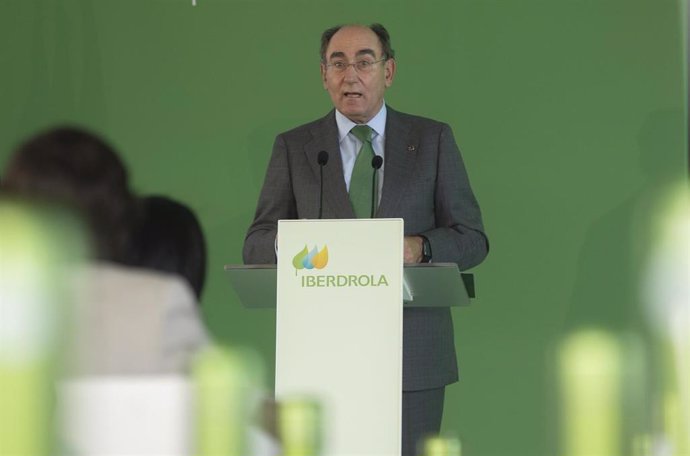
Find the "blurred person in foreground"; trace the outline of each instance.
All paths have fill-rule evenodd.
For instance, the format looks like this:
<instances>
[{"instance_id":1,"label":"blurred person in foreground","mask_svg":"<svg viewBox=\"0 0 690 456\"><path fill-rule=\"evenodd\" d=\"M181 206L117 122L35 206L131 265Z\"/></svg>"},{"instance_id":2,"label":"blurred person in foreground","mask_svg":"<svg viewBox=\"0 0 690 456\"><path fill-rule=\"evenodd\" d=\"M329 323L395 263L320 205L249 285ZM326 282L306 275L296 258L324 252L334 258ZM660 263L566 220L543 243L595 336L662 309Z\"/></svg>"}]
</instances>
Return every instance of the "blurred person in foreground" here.
<instances>
[{"instance_id":1,"label":"blurred person in foreground","mask_svg":"<svg viewBox=\"0 0 690 456\"><path fill-rule=\"evenodd\" d=\"M450 127L446 124L429 119L398 112L384 102L384 92L392 86L396 70L396 62L388 31L381 24L336 26L324 31L321 38L320 70L323 87L329 94L334 108L326 116L277 136L253 221L246 235L243 254L245 263L276 263L275 243L278 219L319 219L319 154L325 150L330 158L324 170L323 218L340 219L368 218L372 212L379 218L404 218L404 261L408 263L453 262L462 270L478 265L488 253L488 241L484 231L479 206L471 188L465 167ZM423 435L438 433L441 425L445 386L458 380L453 327L449 308L405 309L403 327L403 413L402 440L403 455L415 455L415 446ZM379 204L371 205L372 157L382 156L383 166L379 171Z\"/></svg>"},{"instance_id":2,"label":"blurred person in foreground","mask_svg":"<svg viewBox=\"0 0 690 456\"><path fill-rule=\"evenodd\" d=\"M77 286L79 293L75 308L73 340L68 357L72 364L68 370L69 374L88 375L164 374L186 371L194 353L209 341L195 305L196 297L186 282L172 275L126 266L131 242L131 220L136 218L136 204L129 188L126 168L114 150L97 136L78 128L62 127L40 133L22 144L11 158L2 176L2 188L7 194L64 207L82 218L90 233L93 247L93 259L77 271Z\"/></svg>"},{"instance_id":3,"label":"blurred person in foreground","mask_svg":"<svg viewBox=\"0 0 690 456\"><path fill-rule=\"evenodd\" d=\"M81 217L90 232L93 249L92 260L77 269L77 297L72 342L69 348L67 378L60 386L60 438L66 454L184 454L177 451L191 446L189 437L195 430L189 427L187 393L180 380L193 368L196 355L212 349L198 312L197 303L203 288L206 271L206 247L200 224L191 209L168 198L156 196L136 199L129 189L127 171L115 151L101 139L78 128L57 128L37 135L20 146L8 164L2 179L2 191L32 202L41 202L61 207ZM279 453L276 442L262 431L244 422L236 422L237 426L247 426L250 454L272 456ZM235 411L225 409L215 417L214 427L231 426ZM221 384L221 400L236 393L232 384Z\"/></svg>"},{"instance_id":4,"label":"blurred person in foreground","mask_svg":"<svg viewBox=\"0 0 690 456\"><path fill-rule=\"evenodd\" d=\"M207 255L205 239L201 225L193 210L184 204L165 196L153 195L138 199L139 215L131 234L128 263L134 266L177 275L184 279L192 287L199 305L205 282ZM203 416L202 421L223 434L232 436L231 427L244 425L242 419L247 419L246 442L228 442L238 448L245 446L244 454L259 456L274 456L281 453L278 441L272 430L269 416L261 417L262 427L253 426L251 417L240 415L239 423L230 421L224 427L219 425L219 418L230 409L244 401L251 412L255 406L255 402L264 401L265 410L258 413L271 414L275 405L268 399L262 399L255 389L261 382L251 376L260 374L248 363L233 364L241 358L222 348L204 351L194 363L206 363L201 370L214 369L208 362L221 355L221 361L214 372L222 377L234 369L245 369L245 373L239 377L249 382L241 387L232 383L224 384L220 378L211 377L206 387L212 391L211 397L204 399L204 394L196 399L196 411ZM216 414L216 407L228 409ZM224 452L218 448L212 447L214 451ZM233 449L225 448L226 452L232 453ZM226 359L222 353L231 354ZM197 366L196 377L200 373ZM208 442L214 442L212 436Z\"/></svg>"},{"instance_id":5,"label":"blurred person in foreground","mask_svg":"<svg viewBox=\"0 0 690 456\"><path fill-rule=\"evenodd\" d=\"M179 275L187 281L193 290L198 304L200 302L206 275L207 254L205 240L201 225L193 211L184 204L164 196L154 195L140 198L139 203L139 220L133 228L128 263L134 266Z\"/></svg>"}]
</instances>

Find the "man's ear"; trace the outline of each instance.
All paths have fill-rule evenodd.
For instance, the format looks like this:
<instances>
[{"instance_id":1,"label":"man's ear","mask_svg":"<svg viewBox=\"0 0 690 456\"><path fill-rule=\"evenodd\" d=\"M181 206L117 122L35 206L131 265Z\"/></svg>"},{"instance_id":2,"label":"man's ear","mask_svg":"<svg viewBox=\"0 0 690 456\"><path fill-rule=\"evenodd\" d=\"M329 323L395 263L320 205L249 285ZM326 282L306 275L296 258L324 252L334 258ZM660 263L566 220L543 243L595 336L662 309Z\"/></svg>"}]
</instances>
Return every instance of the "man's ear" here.
<instances>
[{"instance_id":1,"label":"man's ear","mask_svg":"<svg viewBox=\"0 0 690 456\"><path fill-rule=\"evenodd\" d=\"M326 65L323 63L321 63L320 66L321 77L324 89L328 90L327 89L326 72Z\"/></svg>"},{"instance_id":2,"label":"man's ear","mask_svg":"<svg viewBox=\"0 0 690 456\"><path fill-rule=\"evenodd\" d=\"M396 70L396 63L395 59L391 58L385 61L385 86L390 87L393 82Z\"/></svg>"}]
</instances>

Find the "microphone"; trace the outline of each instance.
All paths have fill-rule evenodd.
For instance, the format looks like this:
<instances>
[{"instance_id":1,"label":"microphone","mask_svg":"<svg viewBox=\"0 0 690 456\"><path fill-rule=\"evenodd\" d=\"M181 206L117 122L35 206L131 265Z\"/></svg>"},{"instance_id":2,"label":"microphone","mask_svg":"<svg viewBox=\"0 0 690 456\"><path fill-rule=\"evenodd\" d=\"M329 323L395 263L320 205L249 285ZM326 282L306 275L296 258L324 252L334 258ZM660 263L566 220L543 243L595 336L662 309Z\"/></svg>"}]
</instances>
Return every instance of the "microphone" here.
<instances>
[{"instance_id":1,"label":"microphone","mask_svg":"<svg viewBox=\"0 0 690 456\"><path fill-rule=\"evenodd\" d=\"M325 166L328 162L329 158L329 154L325 151L323 150L319 152L317 159L318 164L321 166Z\"/></svg>"},{"instance_id":2,"label":"microphone","mask_svg":"<svg viewBox=\"0 0 690 456\"><path fill-rule=\"evenodd\" d=\"M383 160L381 156L375 154L371 161L371 165L373 169L372 184L372 195L371 214L370 218L374 218L377 201L377 189L377 172L381 167L383 163Z\"/></svg>"},{"instance_id":3,"label":"microphone","mask_svg":"<svg viewBox=\"0 0 690 456\"><path fill-rule=\"evenodd\" d=\"M318 219L322 219L323 195L323 170L324 166L328 163L329 157L329 153L323 150L318 153L317 162L320 168L320 185L319 206Z\"/></svg>"}]
</instances>

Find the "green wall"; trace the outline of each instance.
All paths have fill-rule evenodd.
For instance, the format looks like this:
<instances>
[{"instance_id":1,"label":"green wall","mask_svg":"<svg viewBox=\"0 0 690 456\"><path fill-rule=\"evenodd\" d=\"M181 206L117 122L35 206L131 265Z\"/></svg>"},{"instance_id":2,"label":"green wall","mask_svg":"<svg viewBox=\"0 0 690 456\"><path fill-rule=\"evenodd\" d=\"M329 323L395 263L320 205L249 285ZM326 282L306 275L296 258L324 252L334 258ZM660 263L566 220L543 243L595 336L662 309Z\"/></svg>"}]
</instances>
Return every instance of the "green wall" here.
<instances>
[{"instance_id":1,"label":"green wall","mask_svg":"<svg viewBox=\"0 0 690 456\"><path fill-rule=\"evenodd\" d=\"M553 455L553 382L548 378L550 351L562 332L586 320L621 329L637 320L635 287L643 258L646 212L660 183L684 176L687 170L684 18L679 0L503 0L358 1L200 0L195 8L189 0L0 0L0 167L18 141L40 128L64 122L83 124L106 135L124 155L137 192L170 194L192 206L200 217L210 245L210 271L203 303L206 320L215 336L224 341L254 346L269 359L273 350L273 317L269 311L242 311L223 277L222 265L241 262L241 245L252 215L275 134L325 114L330 108L329 98L321 86L318 69L318 40L322 29L340 22L382 22L389 28L398 59L398 76L386 99L396 109L450 122L466 161L491 242L491 253L476 271L479 296L471 307L454 311L462 380L448 389L444 429L461 434L468 455Z\"/></svg>"}]
</instances>

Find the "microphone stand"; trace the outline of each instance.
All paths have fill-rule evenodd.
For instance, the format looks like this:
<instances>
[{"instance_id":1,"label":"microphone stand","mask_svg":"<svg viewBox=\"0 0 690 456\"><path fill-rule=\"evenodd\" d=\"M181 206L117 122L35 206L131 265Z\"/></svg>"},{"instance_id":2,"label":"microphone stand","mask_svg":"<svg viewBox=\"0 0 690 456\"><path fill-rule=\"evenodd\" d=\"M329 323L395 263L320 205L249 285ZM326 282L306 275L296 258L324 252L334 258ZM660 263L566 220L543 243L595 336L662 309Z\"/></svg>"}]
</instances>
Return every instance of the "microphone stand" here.
<instances>
[{"instance_id":1,"label":"microphone stand","mask_svg":"<svg viewBox=\"0 0 690 456\"><path fill-rule=\"evenodd\" d=\"M376 210L377 202L378 191L377 184L377 172L381 167L383 163L383 159L379 155L375 155L372 159L371 165L373 169L372 182L372 195L371 214L370 218L374 218Z\"/></svg>"},{"instance_id":2,"label":"microphone stand","mask_svg":"<svg viewBox=\"0 0 690 456\"><path fill-rule=\"evenodd\" d=\"M328 163L329 157L328 153L323 150L319 152L317 160L320 168L320 187L319 202L319 206L318 219L322 219L323 201L323 170L324 166Z\"/></svg>"}]
</instances>

